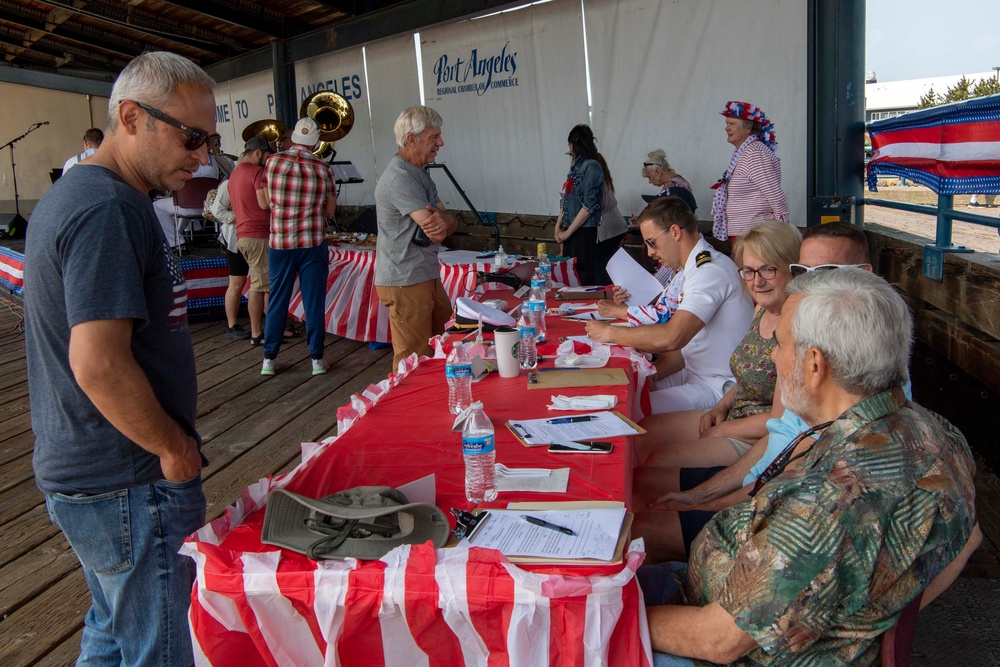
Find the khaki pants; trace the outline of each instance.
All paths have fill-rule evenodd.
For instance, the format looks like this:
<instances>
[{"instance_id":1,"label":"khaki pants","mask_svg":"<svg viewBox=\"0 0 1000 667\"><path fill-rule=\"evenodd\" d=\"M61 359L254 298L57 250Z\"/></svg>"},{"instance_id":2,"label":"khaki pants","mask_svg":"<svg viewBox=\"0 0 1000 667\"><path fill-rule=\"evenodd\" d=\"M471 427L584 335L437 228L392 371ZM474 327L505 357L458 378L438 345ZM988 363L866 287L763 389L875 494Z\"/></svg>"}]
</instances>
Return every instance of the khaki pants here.
<instances>
[{"instance_id":1,"label":"khaki pants","mask_svg":"<svg viewBox=\"0 0 1000 667\"><path fill-rule=\"evenodd\" d=\"M389 308L390 329L394 351L393 372L398 368L399 362L413 353L429 356L434 352L428 343L429 339L444 332L445 325L452 315L452 305L439 278L421 283L402 287L390 286L376 286L377 293L382 304Z\"/></svg>"}]
</instances>

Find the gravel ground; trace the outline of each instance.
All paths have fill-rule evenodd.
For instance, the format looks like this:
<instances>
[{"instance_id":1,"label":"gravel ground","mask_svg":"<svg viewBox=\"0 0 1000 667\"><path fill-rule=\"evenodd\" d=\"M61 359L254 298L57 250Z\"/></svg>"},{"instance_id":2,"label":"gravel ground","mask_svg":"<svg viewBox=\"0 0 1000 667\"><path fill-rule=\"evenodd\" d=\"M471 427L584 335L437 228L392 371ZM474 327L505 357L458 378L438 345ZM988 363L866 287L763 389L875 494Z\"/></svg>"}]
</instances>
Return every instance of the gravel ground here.
<instances>
[{"instance_id":1,"label":"gravel ground","mask_svg":"<svg viewBox=\"0 0 1000 667\"><path fill-rule=\"evenodd\" d=\"M886 208L879 206L868 205L864 207L864 221L881 225L923 237L933 243L936 227L936 220L932 216ZM953 243L971 248L979 252L997 254L1000 249L1000 236L995 228L955 220L953 224ZM932 205L936 205L936 195L923 186L891 187L880 187L878 193L866 193L866 196L904 201ZM1000 207L968 207L969 195L957 195L955 199L955 208L995 218L1000 217ZM996 203L1000 204L1000 197L996 197ZM985 199L981 195L980 202Z\"/></svg>"}]
</instances>

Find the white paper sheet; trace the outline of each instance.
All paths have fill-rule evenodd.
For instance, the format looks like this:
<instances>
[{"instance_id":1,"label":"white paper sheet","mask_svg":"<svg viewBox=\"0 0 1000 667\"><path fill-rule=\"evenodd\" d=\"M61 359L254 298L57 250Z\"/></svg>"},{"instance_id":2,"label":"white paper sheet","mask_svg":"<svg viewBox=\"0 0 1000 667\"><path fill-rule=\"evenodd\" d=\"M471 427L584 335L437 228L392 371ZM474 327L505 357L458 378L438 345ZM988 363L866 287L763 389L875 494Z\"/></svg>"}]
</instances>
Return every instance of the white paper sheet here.
<instances>
[{"instance_id":1,"label":"white paper sheet","mask_svg":"<svg viewBox=\"0 0 1000 667\"><path fill-rule=\"evenodd\" d=\"M565 316L563 316L567 319L588 321L592 320L605 321L611 321L616 318L605 317L600 315L594 310Z\"/></svg>"},{"instance_id":2,"label":"white paper sheet","mask_svg":"<svg viewBox=\"0 0 1000 667\"><path fill-rule=\"evenodd\" d=\"M614 284L623 288L629 293L628 306L642 306L648 304L662 293L663 287L655 277L647 271L626 252L623 248L619 248L607 265L607 271Z\"/></svg>"},{"instance_id":3,"label":"white paper sheet","mask_svg":"<svg viewBox=\"0 0 1000 667\"><path fill-rule=\"evenodd\" d=\"M625 508L615 509L562 510L542 511L514 510L489 510L489 516L476 530L470 543L474 546L497 549L507 556L522 556L561 559L591 559L610 561L614 556L617 541L625 514ZM553 529L534 525L526 521L522 516L531 516L574 531L576 535L568 535Z\"/></svg>"},{"instance_id":4,"label":"white paper sheet","mask_svg":"<svg viewBox=\"0 0 1000 667\"><path fill-rule=\"evenodd\" d=\"M510 423L517 433L531 444L550 444L554 442L570 440L586 440L605 439L620 436L637 434L636 430L611 411L603 411L582 415L575 415L571 417L557 417L529 420L511 420ZM593 420L554 424L550 422L566 419L575 419L588 416L595 417Z\"/></svg>"},{"instance_id":5,"label":"white paper sheet","mask_svg":"<svg viewBox=\"0 0 1000 667\"><path fill-rule=\"evenodd\" d=\"M569 473L569 467L547 471L545 475L523 475L517 474L517 468L506 472L497 471L496 478L498 492L536 492L565 493L568 487Z\"/></svg>"}]
</instances>

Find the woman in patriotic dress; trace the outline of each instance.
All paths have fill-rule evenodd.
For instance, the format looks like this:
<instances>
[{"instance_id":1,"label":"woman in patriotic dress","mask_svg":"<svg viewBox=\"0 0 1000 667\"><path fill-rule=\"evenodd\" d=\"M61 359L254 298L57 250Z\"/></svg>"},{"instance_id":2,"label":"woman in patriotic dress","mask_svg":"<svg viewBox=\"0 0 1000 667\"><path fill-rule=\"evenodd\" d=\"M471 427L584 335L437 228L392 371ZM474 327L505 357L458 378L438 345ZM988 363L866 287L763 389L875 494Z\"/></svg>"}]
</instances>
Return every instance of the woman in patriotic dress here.
<instances>
[{"instance_id":1,"label":"woman in patriotic dress","mask_svg":"<svg viewBox=\"0 0 1000 667\"><path fill-rule=\"evenodd\" d=\"M729 101L721 115L725 116L727 140L735 149L727 169L718 183L712 188L716 190L712 205L713 235L720 240L733 240L744 235L759 223L768 220L790 221L787 201L781 186L781 172L780 161L774 152L777 146L773 124L759 107L744 102Z\"/></svg>"}]
</instances>

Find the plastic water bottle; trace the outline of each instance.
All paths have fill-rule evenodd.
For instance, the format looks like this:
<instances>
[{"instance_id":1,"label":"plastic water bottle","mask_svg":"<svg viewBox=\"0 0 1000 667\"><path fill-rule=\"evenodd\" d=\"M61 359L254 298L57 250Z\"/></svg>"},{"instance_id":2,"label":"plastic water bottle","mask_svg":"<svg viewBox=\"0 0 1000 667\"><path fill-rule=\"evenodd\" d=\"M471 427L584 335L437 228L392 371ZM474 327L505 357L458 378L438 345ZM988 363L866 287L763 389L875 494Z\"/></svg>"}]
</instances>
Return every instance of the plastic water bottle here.
<instances>
[{"instance_id":1,"label":"plastic water bottle","mask_svg":"<svg viewBox=\"0 0 1000 667\"><path fill-rule=\"evenodd\" d=\"M532 286L528 300L532 318L536 331L536 341L543 342L546 340L546 323L545 319L546 311L546 299L543 284L544 280L540 278L536 281L533 277Z\"/></svg>"},{"instance_id":2,"label":"plastic water bottle","mask_svg":"<svg viewBox=\"0 0 1000 667\"><path fill-rule=\"evenodd\" d=\"M542 274L546 281L545 287L547 291L551 289L553 285L552 280L552 266L547 253L547 246L543 243L538 243L538 269Z\"/></svg>"},{"instance_id":3,"label":"plastic water bottle","mask_svg":"<svg viewBox=\"0 0 1000 667\"><path fill-rule=\"evenodd\" d=\"M494 263L496 268L508 268L508 256L501 245L494 256Z\"/></svg>"},{"instance_id":4,"label":"plastic water bottle","mask_svg":"<svg viewBox=\"0 0 1000 667\"><path fill-rule=\"evenodd\" d=\"M521 317L518 322L519 339L518 346L518 356L521 369L530 370L534 369L537 365L536 329L532 320L529 304L526 302L522 302L521 311Z\"/></svg>"},{"instance_id":5,"label":"plastic water bottle","mask_svg":"<svg viewBox=\"0 0 1000 667\"><path fill-rule=\"evenodd\" d=\"M472 369L471 362L461 342L455 342L446 362L446 376L449 387L448 408L454 414L459 414L472 403Z\"/></svg>"},{"instance_id":6,"label":"plastic water bottle","mask_svg":"<svg viewBox=\"0 0 1000 667\"><path fill-rule=\"evenodd\" d=\"M471 403L472 412L463 427L462 438L462 445L465 468L465 485L467 501L478 503L493 501L497 496L497 488L495 476L494 426L483 410L482 402Z\"/></svg>"}]
</instances>

